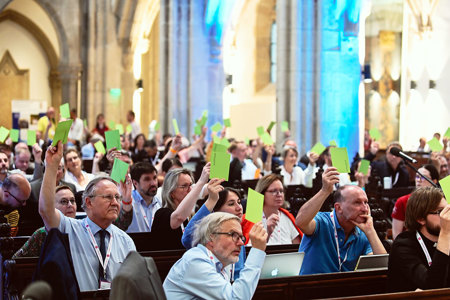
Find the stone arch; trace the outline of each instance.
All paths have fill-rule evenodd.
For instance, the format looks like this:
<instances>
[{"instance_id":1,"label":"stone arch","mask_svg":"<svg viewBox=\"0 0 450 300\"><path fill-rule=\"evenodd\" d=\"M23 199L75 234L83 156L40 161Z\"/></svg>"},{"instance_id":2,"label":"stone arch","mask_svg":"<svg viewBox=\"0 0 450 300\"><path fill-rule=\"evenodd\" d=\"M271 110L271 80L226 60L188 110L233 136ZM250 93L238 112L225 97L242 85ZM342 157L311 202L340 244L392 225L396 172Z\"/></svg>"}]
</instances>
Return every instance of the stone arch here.
<instances>
[{"instance_id":1,"label":"stone arch","mask_svg":"<svg viewBox=\"0 0 450 300\"><path fill-rule=\"evenodd\" d=\"M255 35L256 41L255 66L256 64L255 75L255 93L266 87L270 83L270 48L271 28L273 23L276 19L276 9L275 11L276 0L260 0L257 6L256 13Z\"/></svg>"}]
</instances>

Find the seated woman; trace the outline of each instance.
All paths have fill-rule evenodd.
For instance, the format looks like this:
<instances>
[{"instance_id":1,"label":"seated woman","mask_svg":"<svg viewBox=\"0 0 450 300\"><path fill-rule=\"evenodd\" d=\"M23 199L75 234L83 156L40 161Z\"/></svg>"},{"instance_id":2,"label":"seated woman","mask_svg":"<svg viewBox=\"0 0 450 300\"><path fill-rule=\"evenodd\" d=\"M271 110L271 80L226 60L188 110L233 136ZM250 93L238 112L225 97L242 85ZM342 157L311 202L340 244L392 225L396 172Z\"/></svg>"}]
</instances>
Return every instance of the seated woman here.
<instances>
[{"instance_id":1,"label":"seated woman","mask_svg":"<svg viewBox=\"0 0 450 300\"><path fill-rule=\"evenodd\" d=\"M184 249L181 240L185 227L188 223L188 219L192 214L195 205L200 196L203 186L208 183L211 163L207 163L203 169L201 176L197 183L193 185L194 180L190 171L186 169L175 169L168 172L164 181L162 189L162 207L155 214L151 232L157 244L154 249L157 250Z\"/></svg>"},{"instance_id":2,"label":"seated woman","mask_svg":"<svg viewBox=\"0 0 450 300\"><path fill-rule=\"evenodd\" d=\"M312 183L315 171L313 166L311 162L305 170L305 171L297 165L298 161L298 153L297 149L292 147L287 147L283 152L283 163L280 174L283 176L284 185L303 185L307 187L312 187Z\"/></svg>"},{"instance_id":3,"label":"seated woman","mask_svg":"<svg viewBox=\"0 0 450 300\"><path fill-rule=\"evenodd\" d=\"M64 156L63 155L66 168L66 173L64 179L66 182L74 184L77 192L83 191L88 184L95 176L92 174L86 172L81 169L81 161L80 156L77 150L72 148L65 151Z\"/></svg>"},{"instance_id":4,"label":"seated woman","mask_svg":"<svg viewBox=\"0 0 450 300\"><path fill-rule=\"evenodd\" d=\"M186 249L190 249L192 246L193 235L196 225L206 216L213 212L226 212L237 216L242 219L243 213L243 209L241 203L241 197L239 192L232 188L224 188L221 184L224 180L215 178L208 183L208 198L204 205L199 209L188 224L182 236L182 244ZM245 246L242 246L239 256L239 261L231 267L231 278L234 280L238 279L241 269L243 269L246 255L245 250Z\"/></svg>"},{"instance_id":5,"label":"seated woman","mask_svg":"<svg viewBox=\"0 0 450 300\"><path fill-rule=\"evenodd\" d=\"M146 142L145 135L141 133L136 136L133 143L134 146L131 149L133 162L139 162L148 159L148 155L144 148L145 142Z\"/></svg>"},{"instance_id":6,"label":"seated woman","mask_svg":"<svg viewBox=\"0 0 450 300\"><path fill-rule=\"evenodd\" d=\"M263 214L262 222L265 228L268 232L268 241L267 245L294 244L299 244L302 237L302 233L299 228L295 225L295 218L292 214L282 207L284 203L284 188L281 175L271 174L265 176L258 181L255 190L264 195ZM254 224L247 220L242 221L243 233L248 241L248 235Z\"/></svg>"},{"instance_id":7,"label":"seated woman","mask_svg":"<svg viewBox=\"0 0 450 300\"><path fill-rule=\"evenodd\" d=\"M123 197L123 200L118 218L114 221L114 225L125 231L131 223L133 215L132 210L132 205L131 192L132 188L131 179L128 175L125 183L121 183L119 187L119 191ZM61 211L67 217L75 218L77 207L75 197L70 187L66 185L61 185L56 187L55 194L55 208ZM20 257L37 257L40 255L41 249L47 235L47 232L45 226L36 230L25 244L14 254L13 259ZM126 184L128 182L131 184ZM124 204L129 203L131 204Z\"/></svg>"}]
</instances>

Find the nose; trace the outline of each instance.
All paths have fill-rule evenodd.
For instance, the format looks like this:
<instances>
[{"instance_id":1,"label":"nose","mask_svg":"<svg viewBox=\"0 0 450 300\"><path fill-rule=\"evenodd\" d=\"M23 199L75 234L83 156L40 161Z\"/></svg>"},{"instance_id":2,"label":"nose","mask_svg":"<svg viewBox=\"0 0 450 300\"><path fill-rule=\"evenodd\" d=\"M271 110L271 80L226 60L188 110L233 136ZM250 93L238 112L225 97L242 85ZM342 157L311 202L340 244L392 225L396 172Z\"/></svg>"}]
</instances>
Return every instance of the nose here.
<instances>
[{"instance_id":1,"label":"nose","mask_svg":"<svg viewBox=\"0 0 450 300\"><path fill-rule=\"evenodd\" d=\"M237 244L239 246L243 246L244 245L243 241L239 238Z\"/></svg>"}]
</instances>

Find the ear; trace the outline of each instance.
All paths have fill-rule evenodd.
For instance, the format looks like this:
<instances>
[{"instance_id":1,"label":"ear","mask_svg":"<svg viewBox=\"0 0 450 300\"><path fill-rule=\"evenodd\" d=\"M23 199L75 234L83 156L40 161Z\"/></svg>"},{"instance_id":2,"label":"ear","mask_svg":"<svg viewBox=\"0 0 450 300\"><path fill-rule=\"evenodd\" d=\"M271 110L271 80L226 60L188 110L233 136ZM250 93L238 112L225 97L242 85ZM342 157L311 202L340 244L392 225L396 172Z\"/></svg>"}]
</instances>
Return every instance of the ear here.
<instances>
[{"instance_id":1,"label":"ear","mask_svg":"<svg viewBox=\"0 0 450 300\"><path fill-rule=\"evenodd\" d=\"M426 220L424 218L421 218L416 220L421 226L424 226L426 224Z\"/></svg>"},{"instance_id":2,"label":"ear","mask_svg":"<svg viewBox=\"0 0 450 300\"><path fill-rule=\"evenodd\" d=\"M138 184L138 182L136 180L132 179L133 186L136 188Z\"/></svg>"},{"instance_id":3,"label":"ear","mask_svg":"<svg viewBox=\"0 0 450 300\"><path fill-rule=\"evenodd\" d=\"M86 197L85 200L85 204L87 209L88 208L90 209L92 206L92 201L90 197Z\"/></svg>"},{"instance_id":4,"label":"ear","mask_svg":"<svg viewBox=\"0 0 450 300\"><path fill-rule=\"evenodd\" d=\"M336 202L334 205L335 210L337 213L341 213L342 211L341 203L340 202Z\"/></svg>"}]
</instances>

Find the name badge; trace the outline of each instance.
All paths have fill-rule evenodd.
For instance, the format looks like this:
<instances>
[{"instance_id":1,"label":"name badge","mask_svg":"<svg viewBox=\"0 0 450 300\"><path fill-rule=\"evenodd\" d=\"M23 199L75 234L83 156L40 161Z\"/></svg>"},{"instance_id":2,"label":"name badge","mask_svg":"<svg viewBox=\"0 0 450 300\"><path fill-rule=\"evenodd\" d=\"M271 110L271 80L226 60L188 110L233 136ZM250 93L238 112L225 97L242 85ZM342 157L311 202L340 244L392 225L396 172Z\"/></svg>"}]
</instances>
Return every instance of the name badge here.
<instances>
[{"instance_id":1,"label":"name badge","mask_svg":"<svg viewBox=\"0 0 450 300\"><path fill-rule=\"evenodd\" d=\"M106 281L104 280L100 280L100 285L99 290L101 290L110 289L111 287L111 282Z\"/></svg>"}]
</instances>

